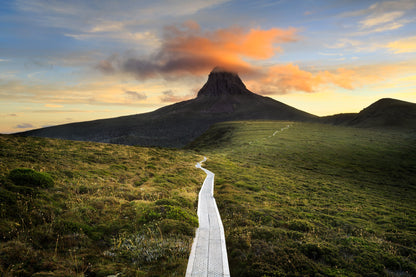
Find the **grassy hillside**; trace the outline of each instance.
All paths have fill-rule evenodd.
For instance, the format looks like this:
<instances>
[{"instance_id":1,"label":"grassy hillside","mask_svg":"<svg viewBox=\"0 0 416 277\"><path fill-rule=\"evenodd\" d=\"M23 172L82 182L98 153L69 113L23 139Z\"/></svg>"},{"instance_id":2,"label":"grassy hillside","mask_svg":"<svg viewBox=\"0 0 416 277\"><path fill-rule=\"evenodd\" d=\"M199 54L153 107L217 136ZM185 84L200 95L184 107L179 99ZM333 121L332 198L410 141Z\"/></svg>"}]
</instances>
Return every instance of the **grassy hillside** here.
<instances>
[{"instance_id":1,"label":"grassy hillside","mask_svg":"<svg viewBox=\"0 0 416 277\"><path fill-rule=\"evenodd\" d=\"M104 276L120 274L116 276L184 276L195 227L197 227L196 204L198 191L205 175L193 165L201 158L196 155L186 151L157 149L37 138L6 136L0 137L0 276Z\"/></svg>"},{"instance_id":2,"label":"grassy hillside","mask_svg":"<svg viewBox=\"0 0 416 277\"><path fill-rule=\"evenodd\" d=\"M216 198L224 224L231 272L231 276L416 276L416 134L408 133L375 131L317 124L282 122L234 122L217 124L190 146L199 150L209 158L205 166L216 174Z\"/></svg>"},{"instance_id":3,"label":"grassy hillside","mask_svg":"<svg viewBox=\"0 0 416 277\"><path fill-rule=\"evenodd\" d=\"M336 125L351 126L365 128L379 128L383 129L416 131L416 104L414 103L388 98L384 98L379 100L357 113L337 114L330 116L320 117L321 123L327 123Z\"/></svg>"}]
</instances>

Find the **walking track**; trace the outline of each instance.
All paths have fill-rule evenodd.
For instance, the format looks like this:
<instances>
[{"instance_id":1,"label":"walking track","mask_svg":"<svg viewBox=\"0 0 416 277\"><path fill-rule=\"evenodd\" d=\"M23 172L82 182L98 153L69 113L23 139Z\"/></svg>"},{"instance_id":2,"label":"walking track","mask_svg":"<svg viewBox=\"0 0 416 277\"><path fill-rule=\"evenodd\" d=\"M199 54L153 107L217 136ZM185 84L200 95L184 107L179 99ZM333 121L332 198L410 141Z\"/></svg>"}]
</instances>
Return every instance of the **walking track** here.
<instances>
[{"instance_id":1,"label":"walking track","mask_svg":"<svg viewBox=\"0 0 416 277\"><path fill-rule=\"evenodd\" d=\"M213 277L219 276L230 277L228 262L224 232L223 226L213 193L214 185L214 173L201 167L201 163L206 161L206 157L202 162L197 163L196 167L204 171L207 175L207 176L199 193L198 208L199 228L197 229L188 263L186 274L186 277L206 276Z\"/></svg>"}]
</instances>

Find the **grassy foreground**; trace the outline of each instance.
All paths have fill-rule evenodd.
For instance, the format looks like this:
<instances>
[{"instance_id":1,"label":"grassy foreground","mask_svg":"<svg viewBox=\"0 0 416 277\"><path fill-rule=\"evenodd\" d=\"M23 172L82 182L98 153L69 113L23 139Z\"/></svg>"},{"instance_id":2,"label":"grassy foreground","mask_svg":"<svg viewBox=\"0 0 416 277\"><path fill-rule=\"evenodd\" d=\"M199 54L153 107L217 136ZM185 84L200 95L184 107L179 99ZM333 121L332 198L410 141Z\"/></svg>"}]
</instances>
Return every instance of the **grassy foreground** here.
<instances>
[{"instance_id":1,"label":"grassy foreground","mask_svg":"<svg viewBox=\"0 0 416 277\"><path fill-rule=\"evenodd\" d=\"M232 122L217 124L190 146L209 157L205 166L216 174L215 192L225 230L231 272L231 276L416 276L416 134L408 133L375 131L326 125L288 122Z\"/></svg>"},{"instance_id":2,"label":"grassy foreground","mask_svg":"<svg viewBox=\"0 0 416 277\"><path fill-rule=\"evenodd\" d=\"M123 146L117 145L0 135L0 276L106 276L110 275L125 276L184 276L195 229L198 225L196 213L197 193L205 175L193 165L201 158L188 151Z\"/></svg>"}]
</instances>

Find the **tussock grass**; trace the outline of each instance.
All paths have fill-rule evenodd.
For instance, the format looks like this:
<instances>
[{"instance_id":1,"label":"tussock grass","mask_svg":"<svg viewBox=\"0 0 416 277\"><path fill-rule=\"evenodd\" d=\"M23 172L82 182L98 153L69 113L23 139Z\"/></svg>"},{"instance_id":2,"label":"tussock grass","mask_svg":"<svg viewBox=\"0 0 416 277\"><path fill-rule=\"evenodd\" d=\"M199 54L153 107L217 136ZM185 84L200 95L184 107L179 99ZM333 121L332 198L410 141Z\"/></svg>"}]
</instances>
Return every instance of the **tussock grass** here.
<instances>
[{"instance_id":1,"label":"tussock grass","mask_svg":"<svg viewBox=\"0 0 416 277\"><path fill-rule=\"evenodd\" d=\"M110 275L125 276L184 276L197 220L196 209L197 194L204 177L194 166L200 157L189 151L155 148L147 148L61 140L0 135L0 271L2 276L106 276Z\"/></svg>"},{"instance_id":2,"label":"tussock grass","mask_svg":"<svg viewBox=\"0 0 416 277\"><path fill-rule=\"evenodd\" d=\"M205 166L216 174L215 194L224 225L231 272L231 276L416 276L416 133L370 130L305 123L256 121L258 122L233 122L217 124L190 146L209 157Z\"/></svg>"}]
</instances>

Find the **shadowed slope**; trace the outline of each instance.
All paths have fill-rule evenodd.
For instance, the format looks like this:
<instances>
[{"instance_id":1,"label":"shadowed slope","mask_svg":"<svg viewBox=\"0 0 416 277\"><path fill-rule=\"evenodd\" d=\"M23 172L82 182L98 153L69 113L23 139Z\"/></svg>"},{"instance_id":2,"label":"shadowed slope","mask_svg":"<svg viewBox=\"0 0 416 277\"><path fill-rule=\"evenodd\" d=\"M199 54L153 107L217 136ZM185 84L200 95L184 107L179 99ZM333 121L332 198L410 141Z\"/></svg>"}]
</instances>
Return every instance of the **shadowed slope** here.
<instances>
[{"instance_id":1,"label":"shadowed slope","mask_svg":"<svg viewBox=\"0 0 416 277\"><path fill-rule=\"evenodd\" d=\"M416 129L416 104L399 100L387 98L383 98L374 103L356 114L339 114L322 118L323 122L338 125L343 125L370 128L388 128L411 129Z\"/></svg>"},{"instance_id":2,"label":"shadowed slope","mask_svg":"<svg viewBox=\"0 0 416 277\"><path fill-rule=\"evenodd\" d=\"M23 135L48 137L77 140L115 143L119 144L153 146L176 147L182 147L207 130L213 123L236 120L255 120L259 119L278 120L306 121L313 120L317 117L284 104L275 100L252 93L245 86L236 73L229 72L216 68L210 74L207 82L202 88L195 99L185 101L164 107L149 113L92 121L68 124L34 130L22 133Z\"/></svg>"}]
</instances>

